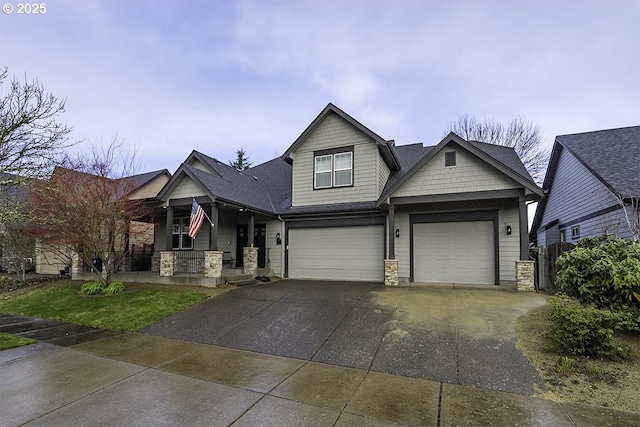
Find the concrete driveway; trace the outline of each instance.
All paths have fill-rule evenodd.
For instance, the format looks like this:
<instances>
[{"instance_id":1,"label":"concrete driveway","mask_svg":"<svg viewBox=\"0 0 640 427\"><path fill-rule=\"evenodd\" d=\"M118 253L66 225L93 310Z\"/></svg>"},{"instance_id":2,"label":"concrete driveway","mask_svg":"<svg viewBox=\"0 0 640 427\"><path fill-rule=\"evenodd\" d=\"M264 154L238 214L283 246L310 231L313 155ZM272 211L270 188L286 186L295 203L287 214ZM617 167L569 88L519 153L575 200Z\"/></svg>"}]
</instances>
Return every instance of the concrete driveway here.
<instances>
[{"instance_id":1,"label":"concrete driveway","mask_svg":"<svg viewBox=\"0 0 640 427\"><path fill-rule=\"evenodd\" d=\"M141 331L148 334L348 367L529 395L544 387L543 381L515 345L515 322L518 317L545 303L544 296L532 293L517 293L496 287L484 288L441 286L390 288L372 283L283 280L275 282L238 288L179 313Z\"/></svg>"},{"instance_id":2,"label":"concrete driveway","mask_svg":"<svg viewBox=\"0 0 640 427\"><path fill-rule=\"evenodd\" d=\"M490 289L414 288L386 288L373 284L284 281L242 288L211 299L147 329L145 333L112 332L45 319L0 313L0 331L38 339L40 343L0 352L0 426L85 426L89 425L172 426L178 425L335 427L372 426L544 426L593 427L605 425L640 426L640 414L571 403L559 403L529 395L542 382L515 347L514 322L519 315L544 302L543 296Z\"/></svg>"}]
</instances>

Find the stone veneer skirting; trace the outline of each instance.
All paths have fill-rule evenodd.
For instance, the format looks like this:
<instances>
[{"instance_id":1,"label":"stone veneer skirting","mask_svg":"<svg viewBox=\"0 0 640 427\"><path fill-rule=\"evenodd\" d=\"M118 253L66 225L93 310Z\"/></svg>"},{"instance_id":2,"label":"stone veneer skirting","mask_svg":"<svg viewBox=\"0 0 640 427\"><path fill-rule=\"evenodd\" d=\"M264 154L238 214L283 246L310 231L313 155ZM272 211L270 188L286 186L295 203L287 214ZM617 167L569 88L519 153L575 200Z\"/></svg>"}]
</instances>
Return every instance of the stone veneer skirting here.
<instances>
[{"instance_id":1,"label":"stone veneer skirting","mask_svg":"<svg viewBox=\"0 0 640 427\"><path fill-rule=\"evenodd\" d=\"M254 275L257 273L258 265L258 247L244 247L243 250L243 270L244 274L249 274Z\"/></svg>"},{"instance_id":2,"label":"stone veneer skirting","mask_svg":"<svg viewBox=\"0 0 640 427\"><path fill-rule=\"evenodd\" d=\"M175 252L171 251L164 251L159 255L161 255L160 260L160 276L164 277L173 276L175 267L176 256Z\"/></svg>"},{"instance_id":3,"label":"stone veneer skirting","mask_svg":"<svg viewBox=\"0 0 640 427\"><path fill-rule=\"evenodd\" d=\"M399 286L398 268L399 270L399 261L395 259L384 259L384 280L385 286Z\"/></svg>"},{"instance_id":4,"label":"stone veneer skirting","mask_svg":"<svg viewBox=\"0 0 640 427\"><path fill-rule=\"evenodd\" d=\"M519 261L516 261L516 273L517 291L535 291L535 284L534 280L535 272L535 262L528 260L523 260Z\"/></svg>"},{"instance_id":5,"label":"stone veneer skirting","mask_svg":"<svg viewBox=\"0 0 640 427\"><path fill-rule=\"evenodd\" d=\"M223 252L219 251L205 251L204 256L204 276L210 278L218 278L222 277L222 258Z\"/></svg>"}]
</instances>

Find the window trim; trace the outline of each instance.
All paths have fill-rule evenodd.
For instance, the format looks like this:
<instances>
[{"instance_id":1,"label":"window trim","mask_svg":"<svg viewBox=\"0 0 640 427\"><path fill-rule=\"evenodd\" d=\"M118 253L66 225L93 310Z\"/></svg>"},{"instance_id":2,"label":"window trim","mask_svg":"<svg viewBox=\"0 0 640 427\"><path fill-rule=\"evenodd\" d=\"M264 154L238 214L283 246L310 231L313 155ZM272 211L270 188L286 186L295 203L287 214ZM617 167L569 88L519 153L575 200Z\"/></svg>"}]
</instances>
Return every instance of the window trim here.
<instances>
[{"instance_id":1,"label":"window trim","mask_svg":"<svg viewBox=\"0 0 640 427\"><path fill-rule=\"evenodd\" d=\"M335 188L353 187L354 183L354 146L347 146L343 147L315 151L313 151L313 190L321 190ZM317 182L318 180L318 173L326 173L330 171L317 171L317 165L318 159L323 157L330 157L331 161L331 177L329 186L318 186ZM341 154L350 154L350 168L344 168L336 169L335 164L335 156ZM346 171L350 171L350 182L347 184L342 184L336 185L336 172L342 171Z\"/></svg>"}]
</instances>

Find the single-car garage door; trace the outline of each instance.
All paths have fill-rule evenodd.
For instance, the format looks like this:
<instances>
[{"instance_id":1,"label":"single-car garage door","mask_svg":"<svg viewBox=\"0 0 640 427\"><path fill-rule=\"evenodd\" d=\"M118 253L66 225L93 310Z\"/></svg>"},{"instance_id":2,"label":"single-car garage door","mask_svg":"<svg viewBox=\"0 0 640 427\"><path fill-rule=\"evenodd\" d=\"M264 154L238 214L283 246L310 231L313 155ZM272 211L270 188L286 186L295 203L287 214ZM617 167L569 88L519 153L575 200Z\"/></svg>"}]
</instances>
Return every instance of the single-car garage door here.
<instances>
[{"instance_id":1,"label":"single-car garage door","mask_svg":"<svg viewBox=\"0 0 640 427\"><path fill-rule=\"evenodd\" d=\"M413 259L414 281L418 282L476 284L495 284L494 221L469 221L461 222L419 223L413 225Z\"/></svg>"},{"instance_id":2,"label":"single-car garage door","mask_svg":"<svg viewBox=\"0 0 640 427\"><path fill-rule=\"evenodd\" d=\"M384 226L363 226L289 229L288 256L288 274L290 278L303 278L380 281L384 280Z\"/></svg>"}]
</instances>

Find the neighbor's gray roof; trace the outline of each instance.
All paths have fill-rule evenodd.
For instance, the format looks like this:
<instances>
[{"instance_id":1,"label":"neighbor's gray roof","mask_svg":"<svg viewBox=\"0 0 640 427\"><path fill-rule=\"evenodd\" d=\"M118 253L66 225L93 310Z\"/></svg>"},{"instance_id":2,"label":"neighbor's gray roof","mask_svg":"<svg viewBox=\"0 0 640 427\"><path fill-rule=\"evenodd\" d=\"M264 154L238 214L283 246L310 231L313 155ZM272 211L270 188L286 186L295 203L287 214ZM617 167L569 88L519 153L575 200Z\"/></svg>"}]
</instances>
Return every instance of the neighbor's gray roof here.
<instances>
[{"instance_id":1,"label":"neighbor's gray roof","mask_svg":"<svg viewBox=\"0 0 640 427\"><path fill-rule=\"evenodd\" d=\"M160 170L134 175L127 178L133 179L137 188L149 182L159 176L164 174L171 175L167 169L162 169L164 170Z\"/></svg>"},{"instance_id":2,"label":"neighbor's gray roof","mask_svg":"<svg viewBox=\"0 0 640 427\"><path fill-rule=\"evenodd\" d=\"M573 153L592 173L611 189L622 194L636 197L640 196L640 126L629 127L557 136L556 141Z\"/></svg>"}]
</instances>

